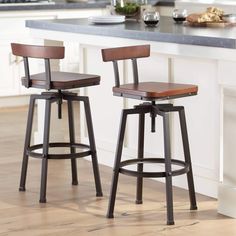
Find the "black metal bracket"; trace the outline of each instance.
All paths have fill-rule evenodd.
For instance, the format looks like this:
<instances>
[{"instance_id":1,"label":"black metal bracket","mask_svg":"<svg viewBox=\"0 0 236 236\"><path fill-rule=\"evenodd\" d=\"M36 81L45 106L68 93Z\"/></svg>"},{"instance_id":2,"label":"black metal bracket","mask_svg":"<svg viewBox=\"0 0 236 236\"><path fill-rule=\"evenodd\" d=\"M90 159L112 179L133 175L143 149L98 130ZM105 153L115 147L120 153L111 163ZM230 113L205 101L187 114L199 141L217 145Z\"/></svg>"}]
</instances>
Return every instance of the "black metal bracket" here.
<instances>
[{"instance_id":1,"label":"black metal bracket","mask_svg":"<svg viewBox=\"0 0 236 236\"><path fill-rule=\"evenodd\" d=\"M135 111L133 112L138 114L143 113L150 113L151 121L151 131L152 133L156 132L156 119L157 115L163 116L165 112L179 112L185 108L182 106L172 106L174 105L170 103L162 104L156 104L155 101L150 101L152 102L145 102L138 105L135 105L133 109Z\"/></svg>"}]
</instances>

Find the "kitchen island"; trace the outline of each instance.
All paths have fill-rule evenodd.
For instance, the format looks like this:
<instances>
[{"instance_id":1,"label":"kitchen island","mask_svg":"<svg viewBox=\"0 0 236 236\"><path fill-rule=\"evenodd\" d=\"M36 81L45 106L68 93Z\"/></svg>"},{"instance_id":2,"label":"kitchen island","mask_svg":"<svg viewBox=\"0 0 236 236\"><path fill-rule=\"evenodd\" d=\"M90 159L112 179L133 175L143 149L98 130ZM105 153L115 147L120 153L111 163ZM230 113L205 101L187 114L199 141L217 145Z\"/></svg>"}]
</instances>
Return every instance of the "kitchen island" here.
<instances>
[{"instance_id":1,"label":"kitchen island","mask_svg":"<svg viewBox=\"0 0 236 236\"><path fill-rule=\"evenodd\" d=\"M80 94L86 94L90 96L92 107L95 133L99 154L98 156L100 163L113 166L114 153L119 124L120 110L124 108L131 107L138 102L131 99L121 99L112 96L111 88L114 84L112 64L102 62L100 49L106 47L114 47L143 44L151 44L151 58L139 60L140 81L157 81L196 84L199 86L199 95L186 99L178 99L174 100L175 105L184 105L186 110L195 181L196 191L219 199L219 212L236 218L236 175L235 171L236 161L234 157L236 150L234 142L236 138L236 68L236 28L232 27L224 28L194 28L174 23L171 18L161 17L158 27L148 28L142 22L128 21L124 24L110 25L93 25L86 19L70 19L35 21L27 21L26 26L30 28L31 36L42 43L46 40L59 41L67 45L75 45L74 50L66 53L66 62L61 63L61 69L89 73L100 74L102 78L101 86L82 90ZM150 133L150 120L147 116L147 125L145 147L145 157L162 156L163 150L162 130L160 120L157 118L157 130L156 134ZM136 156L137 144L136 135L137 119L130 117L125 143L124 158ZM172 152L173 158L182 157L183 153L178 121L174 115L171 120L172 134ZM132 72L128 61L121 64L121 80L126 83L131 81ZM174 178L174 184L186 188L185 177ZM86 131L82 124L81 135L86 140ZM153 170L154 166L150 166L148 170Z\"/></svg>"}]
</instances>

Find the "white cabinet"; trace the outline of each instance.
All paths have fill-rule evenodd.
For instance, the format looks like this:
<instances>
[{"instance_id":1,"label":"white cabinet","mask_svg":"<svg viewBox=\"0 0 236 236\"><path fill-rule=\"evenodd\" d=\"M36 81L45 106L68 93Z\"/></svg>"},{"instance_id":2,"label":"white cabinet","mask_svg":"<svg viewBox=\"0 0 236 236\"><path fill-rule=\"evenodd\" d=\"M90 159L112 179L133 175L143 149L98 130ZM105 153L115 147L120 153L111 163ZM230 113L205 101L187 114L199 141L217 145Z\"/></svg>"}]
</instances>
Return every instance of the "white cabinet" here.
<instances>
[{"instance_id":1,"label":"white cabinet","mask_svg":"<svg viewBox=\"0 0 236 236\"><path fill-rule=\"evenodd\" d=\"M29 29L25 27L25 20L31 20L48 19L71 18L78 18L87 17L91 15L99 15L103 13L104 9L76 9L74 10L61 10L39 11L33 11L11 12L2 12L0 16L0 26L1 30L0 41L0 59L1 63L0 70L1 75L0 92L0 97L21 95L30 93L33 91L30 89L26 89L21 86L21 82L20 78L24 75L24 68L22 59L11 54L11 49L10 44L13 42L30 43L32 44L31 38L29 34ZM40 63L37 61L31 61L30 66L31 72L34 73L40 70ZM73 58L69 59L73 61Z\"/></svg>"},{"instance_id":2,"label":"white cabinet","mask_svg":"<svg viewBox=\"0 0 236 236\"><path fill-rule=\"evenodd\" d=\"M1 65L0 70L1 76L0 93L0 97L20 95L30 92L22 89L21 82L20 78L24 75L24 70L22 58L12 55L11 50L11 46L10 46L12 42L19 42L30 43L31 41L29 34L29 30L25 26L25 20L30 19L56 19L56 13L48 13L44 15L33 15L33 12L29 13L25 12L20 13L17 14L13 12L3 12L0 17L0 26L1 30L0 41L0 55ZM35 72L36 63L33 67Z\"/></svg>"},{"instance_id":3,"label":"white cabinet","mask_svg":"<svg viewBox=\"0 0 236 236\"><path fill-rule=\"evenodd\" d=\"M0 96L6 96L18 94L19 90L19 84L17 80L17 77L19 72L19 68L15 60L16 58L11 55L10 45L10 41L6 40L0 42L0 48L1 74L0 94Z\"/></svg>"}]
</instances>

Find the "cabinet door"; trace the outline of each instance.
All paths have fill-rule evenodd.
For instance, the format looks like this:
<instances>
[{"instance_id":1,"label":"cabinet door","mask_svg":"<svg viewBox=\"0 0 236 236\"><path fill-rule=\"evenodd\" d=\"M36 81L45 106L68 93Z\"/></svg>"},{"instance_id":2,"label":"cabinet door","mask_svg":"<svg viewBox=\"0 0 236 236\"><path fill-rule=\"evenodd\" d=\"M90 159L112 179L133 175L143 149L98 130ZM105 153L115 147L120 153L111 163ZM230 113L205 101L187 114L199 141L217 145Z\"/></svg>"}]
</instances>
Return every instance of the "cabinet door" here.
<instances>
[{"instance_id":1,"label":"cabinet door","mask_svg":"<svg viewBox=\"0 0 236 236\"><path fill-rule=\"evenodd\" d=\"M11 48L10 44L13 42L17 42L21 43L32 44L31 38L29 34L29 29L25 27L25 20L30 19L56 19L55 13L50 15L42 16L28 16L16 18L12 16L12 17L9 16L5 18L0 18L0 28L3 28L1 37L0 38L0 59L1 63L0 70L1 75L0 92L0 96L10 96L21 95L29 93L36 92L29 89L24 88L21 84L21 77L24 76L24 67L22 58L14 56L11 52ZM39 72L39 68L38 61L33 60L30 66L31 73L35 73Z\"/></svg>"},{"instance_id":2,"label":"cabinet door","mask_svg":"<svg viewBox=\"0 0 236 236\"><path fill-rule=\"evenodd\" d=\"M19 93L19 88L20 82L18 78L17 77L18 73L17 58L11 54L10 41L2 41L1 39L0 46L0 59L1 63L0 70L1 71L0 96L6 96L15 95Z\"/></svg>"},{"instance_id":3,"label":"cabinet door","mask_svg":"<svg viewBox=\"0 0 236 236\"><path fill-rule=\"evenodd\" d=\"M10 42L16 42L34 44L43 44L43 42L35 42L35 40L31 38L29 32L29 28L25 28L25 20L40 20L44 19L67 18L84 17L92 15L98 15L102 14L102 9L83 9L85 10L63 11L56 11L34 12L28 13L27 11L25 15L19 14L15 16L13 15L0 16L0 26L3 30L2 34L0 38L0 58L1 62L0 71L1 75L0 92L0 96L7 96L20 95L32 93L36 93L35 89L27 89L21 85L21 77L24 76L24 66L21 58L11 54ZM44 63L37 60L30 60L30 71L32 74L42 72L42 64Z\"/></svg>"}]
</instances>

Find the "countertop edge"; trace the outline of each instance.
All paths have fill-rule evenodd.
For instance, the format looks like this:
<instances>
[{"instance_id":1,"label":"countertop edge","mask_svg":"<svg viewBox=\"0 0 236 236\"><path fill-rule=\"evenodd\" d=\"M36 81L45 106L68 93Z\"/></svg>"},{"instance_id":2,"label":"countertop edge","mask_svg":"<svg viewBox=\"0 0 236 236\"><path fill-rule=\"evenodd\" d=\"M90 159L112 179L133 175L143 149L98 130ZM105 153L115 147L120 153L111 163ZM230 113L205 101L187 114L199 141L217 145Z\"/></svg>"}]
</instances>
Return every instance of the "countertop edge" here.
<instances>
[{"instance_id":1,"label":"countertop edge","mask_svg":"<svg viewBox=\"0 0 236 236\"><path fill-rule=\"evenodd\" d=\"M236 39L230 38L224 38L208 36L185 35L179 34L175 34L159 32L153 32L133 30L122 30L114 28L105 28L101 26L96 26L96 28L91 25L75 25L71 24L55 23L46 21L28 20L26 23L26 27L36 29L40 29L44 30L65 32L86 34L113 37L128 38L132 39L152 41L168 43L184 44L189 45L200 46L215 47L231 49L236 49Z\"/></svg>"}]
</instances>

